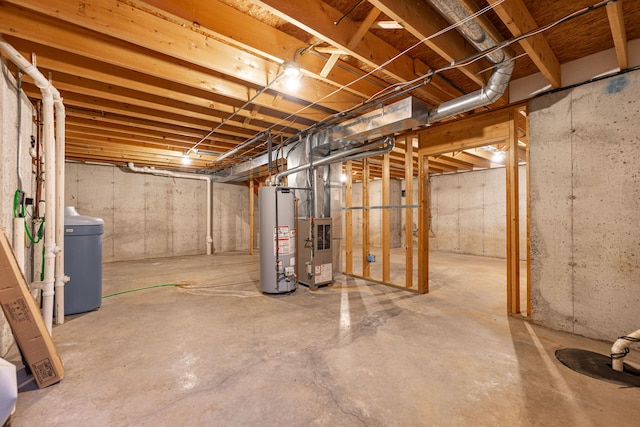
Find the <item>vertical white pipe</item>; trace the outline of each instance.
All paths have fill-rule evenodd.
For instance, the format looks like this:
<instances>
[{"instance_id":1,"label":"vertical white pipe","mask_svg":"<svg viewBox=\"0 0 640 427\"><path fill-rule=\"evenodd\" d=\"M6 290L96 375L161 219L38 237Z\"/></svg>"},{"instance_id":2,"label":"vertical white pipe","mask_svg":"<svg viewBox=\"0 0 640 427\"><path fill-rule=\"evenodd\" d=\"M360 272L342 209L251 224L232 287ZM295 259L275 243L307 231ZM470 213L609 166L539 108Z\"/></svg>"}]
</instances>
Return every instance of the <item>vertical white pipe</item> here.
<instances>
[{"instance_id":1,"label":"vertical white pipe","mask_svg":"<svg viewBox=\"0 0 640 427\"><path fill-rule=\"evenodd\" d=\"M65 172L65 109L60 95L55 90L54 95L55 114L56 176L55 194L56 192L55 206L56 228L56 241L59 249L56 253L55 264L55 312L56 324L64 324L64 289L65 283L69 280L64 271L64 226Z\"/></svg>"},{"instance_id":2,"label":"vertical white pipe","mask_svg":"<svg viewBox=\"0 0 640 427\"><path fill-rule=\"evenodd\" d=\"M207 178L207 199L206 228L206 232L207 234L206 239L207 255L211 255L213 253L212 224L212 183L211 179Z\"/></svg>"},{"instance_id":3,"label":"vertical white pipe","mask_svg":"<svg viewBox=\"0 0 640 427\"><path fill-rule=\"evenodd\" d=\"M181 173L177 173L170 171L162 170L146 167L136 167L132 162L128 162L128 168L133 172L150 174L158 176L164 176L189 179L203 180L207 182L206 233L206 251L207 255L211 255L213 252L212 225L212 181L210 177L203 175Z\"/></svg>"},{"instance_id":4,"label":"vertical white pipe","mask_svg":"<svg viewBox=\"0 0 640 427\"><path fill-rule=\"evenodd\" d=\"M43 133L45 164L45 241L43 295L43 318L50 335L52 331L54 297L55 263L56 242L55 187L55 151L54 128L54 109L53 96L50 90L43 92Z\"/></svg>"},{"instance_id":5,"label":"vertical white pipe","mask_svg":"<svg viewBox=\"0 0 640 427\"><path fill-rule=\"evenodd\" d=\"M43 285L43 314L44 322L51 335L52 329L54 288L55 274L55 253L57 249L55 240L56 230L55 199L56 195L55 188L55 180L56 176L55 165L54 104L54 92L59 99L59 93L33 64L32 64L0 36L0 51L6 53L9 59L17 65L23 72L31 77L41 92L43 105L43 140L45 159L45 241L44 245L45 249L44 260L45 275Z\"/></svg>"},{"instance_id":6,"label":"vertical white pipe","mask_svg":"<svg viewBox=\"0 0 640 427\"><path fill-rule=\"evenodd\" d=\"M16 260L21 271L24 275L25 252L24 243L24 235L25 219L22 217L17 217L13 219L13 240L12 242L13 250L15 254Z\"/></svg>"}]
</instances>

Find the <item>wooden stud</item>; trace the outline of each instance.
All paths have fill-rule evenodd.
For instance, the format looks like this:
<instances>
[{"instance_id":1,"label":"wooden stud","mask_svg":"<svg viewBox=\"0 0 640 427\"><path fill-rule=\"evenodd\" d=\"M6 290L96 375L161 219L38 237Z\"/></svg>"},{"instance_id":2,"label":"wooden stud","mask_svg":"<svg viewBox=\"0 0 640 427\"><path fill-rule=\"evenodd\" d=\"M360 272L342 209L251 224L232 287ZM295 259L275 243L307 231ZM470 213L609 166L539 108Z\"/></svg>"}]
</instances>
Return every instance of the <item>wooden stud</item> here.
<instances>
[{"instance_id":1,"label":"wooden stud","mask_svg":"<svg viewBox=\"0 0 640 427\"><path fill-rule=\"evenodd\" d=\"M506 162L506 178L507 236L507 310L509 314L516 314L520 313L520 285L519 281L520 277L519 222L519 203L518 172L518 135L517 122L513 114L519 114L514 110L512 110L509 126L510 131Z\"/></svg>"},{"instance_id":2,"label":"wooden stud","mask_svg":"<svg viewBox=\"0 0 640 427\"><path fill-rule=\"evenodd\" d=\"M367 259L370 251L369 235L370 227L369 221L370 213L368 209L363 209L362 214L362 277L370 277L370 265ZM365 158L362 162L363 163L362 182L362 206L369 206L369 187L370 169L369 160Z\"/></svg>"},{"instance_id":3,"label":"wooden stud","mask_svg":"<svg viewBox=\"0 0 640 427\"><path fill-rule=\"evenodd\" d=\"M428 173L429 167L428 155L419 154L419 161L418 182L419 200L419 221L418 228L419 232L418 243L418 291L421 293L429 293L429 287L429 219L429 177Z\"/></svg>"},{"instance_id":4,"label":"wooden stud","mask_svg":"<svg viewBox=\"0 0 640 427\"><path fill-rule=\"evenodd\" d=\"M352 195L352 161L348 161L345 165L346 182L345 197L345 206L347 209L345 213L345 252L346 250L345 271L346 274L353 274L353 212L350 208L353 206Z\"/></svg>"},{"instance_id":5,"label":"wooden stud","mask_svg":"<svg viewBox=\"0 0 640 427\"><path fill-rule=\"evenodd\" d=\"M413 209L405 209L405 264L406 288L412 288L413 284ZM405 205L413 205L413 141L415 137L411 136L406 139L405 158L406 158L405 171Z\"/></svg>"},{"instance_id":6,"label":"wooden stud","mask_svg":"<svg viewBox=\"0 0 640 427\"><path fill-rule=\"evenodd\" d=\"M254 197L255 199L254 190L255 192L254 185L254 179L250 179L249 184L249 232L250 234L249 239L250 245L249 251L250 255L254 255L254 208L255 210L254 203Z\"/></svg>"},{"instance_id":7,"label":"wooden stud","mask_svg":"<svg viewBox=\"0 0 640 427\"><path fill-rule=\"evenodd\" d=\"M390 217L391 213L390 209L382 209L382 282L390 282L390 241L391 225ZM387 152L383 157L382 184L382 206L390 206L390 156Z\"/></svg>"},{"instance_id":8,"label":"wooden stud","mask_svg":"<svg viewBox=\"0 0 640 427\"><path fill-rule=\"evenodd\" d=\"M526 150L526 172L525 176L526 182L526 235L527 241L526 248L527 252L526 271L527 301L526 311L527 317L531 317L532 313L531 308L531 241L530 218L530 143L531 139L528 139ZM525 131L528 138L530 132L528 114L526 107L524 107L526 120L525 127Z\"/></svg>"}]
</instances>

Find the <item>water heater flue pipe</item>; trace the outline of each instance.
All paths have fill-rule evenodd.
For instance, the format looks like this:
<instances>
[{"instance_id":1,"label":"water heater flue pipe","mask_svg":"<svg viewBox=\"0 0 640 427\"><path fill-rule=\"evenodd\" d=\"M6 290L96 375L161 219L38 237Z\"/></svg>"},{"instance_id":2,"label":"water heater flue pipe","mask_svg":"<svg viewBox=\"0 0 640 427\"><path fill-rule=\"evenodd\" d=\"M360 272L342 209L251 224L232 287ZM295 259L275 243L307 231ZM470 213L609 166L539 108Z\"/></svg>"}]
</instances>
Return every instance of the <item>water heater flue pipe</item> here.
<instances>
[{"instance_id":1,"label":"water heater flue pipe","mask_svg":"<svg viewBox=\"0 0 640 427\"><path fill-rule=\"evenodd\" d=\"M147 167L136 167L133 162L129 162L128 165L129 170L138 173L145 173L154 175L187 179L193 179L206 181L207 185L206 218L206 251L207 255L211 255L213 252L212 225L211 227L212 219L212 196L211 192L212 188L212 181L210 177L206 175L179 173Z\"/></svg>"},{"instance_id":2,"label":"water heater flue pipe","mask_svg":"<svg viewBox=\"0 0 640 427\"><path fill-rule=\"evenodd\" d=\"M31 77L36 85L40 89L42 96L43 120L43 141L45 160L45 199L46 203L45 220L45 240L43 295L43 320L50 334L52 330L54 303L54 286L56 274L55 269L55 258L62 253L64 244L63 240L56 243L56 218L60 216L56 211L56 168L54 106L58 111L63 110L62 99L59 92L41 72L4 39L0 35L0 50L27 75ZM59 290L61 294L57 298L63 305L64 297L62 286ZM64 127L64 119L57 125Z\"/></svg>"},{"instance_id":3,"label":"water heater flue pipe","mask_svg":"<svg viewBox=\"0 0 640 427\"><path fill-rule=\"evenodd\" d=\"M640 328L634 332L625 336L621 336L613 345L611 349L612 368L616 371L623 372L624 368L624 360L625 356L629 353L629 345L640 342Z\"/></svg>"}]
</instances>

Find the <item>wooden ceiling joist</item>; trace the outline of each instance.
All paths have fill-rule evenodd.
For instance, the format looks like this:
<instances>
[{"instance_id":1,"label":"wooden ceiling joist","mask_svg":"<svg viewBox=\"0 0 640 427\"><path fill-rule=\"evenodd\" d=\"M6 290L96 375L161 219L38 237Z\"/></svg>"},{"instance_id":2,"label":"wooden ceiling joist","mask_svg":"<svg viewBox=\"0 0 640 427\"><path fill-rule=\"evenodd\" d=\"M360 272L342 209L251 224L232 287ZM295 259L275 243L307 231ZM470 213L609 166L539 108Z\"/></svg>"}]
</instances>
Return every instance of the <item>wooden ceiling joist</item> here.
<instances>
[{"instance_id":1,"label":"wooden ceiling joist","mask_svg":"<svg viewBox=\"0 0 640 427\"><path fill-rule=\"evenodd\" d=\"M628 50L626 33L623 12L623 2L621 0L614 3L609 4L606 6L607 14L609 20L617 58L620 70L624 70L629 67Z\"/></svg>"},{"instance_id":2,"label":"wooden ceiling joist","mask_svg":"<svg viewBox=\"0 0 640 427\"><path fill-rule=\"evenodd\" d=\"M355 58L374 68L386 63L390 58L399 57L394 61L387 64L379 71L392 79L399 82L411 81L418 76L414 71L417 67L420 73L426 72L430 67L420 61L414 61L410 57L401 55L400 51L371 33L366 33L359 44L351 49L347 45L359 28L359 24L345 16L338 25L333 24L341 19L343 14L320 0L308 0L303 3L292 2L285 0L257 0L256 3L275 15L292 23L304 30L340 49L345 51ZM439 78L434 78L432 84L419 92L434 103L438 103L459 96L460 92Z\"/></svg>"},{"instance_id":3,"label":"wooden ceiling joist","mask_svg":"<svg viewBox=\"0 0 640 427\"><path fill-rule=\"evenodd\" d=\"M561 86L561 73L560 64L557 58L543 34L538 34L531 37L523 39L519 43L544 76L553 87L557 88ZM493 5L495 11L514 36L519 36L529 31L537 29L538 25L527 8L522 0L511 0L503 2L499 0L488 0L489 4Z\"/></svg>"},{"instance_id":4,"label":"wooden ceiling joist","mask_svg":"<svg viewBox=\"0 0 640 427\"><path fill-rule=\"evenodd\" d=\"M261 87L271 85L274 89L284 92L288 92L282 80L274 81L282 70L281 65L217 40L192 28L180 26L159 17L123 3L114 8L112 0L95 0L83 4L83 13L77 13L77 5L73 2L62 2L54 5L50 0L6 0L41 13L44 13L80 27L128 42L153 51L227 75L241 74L246 81ZM325 97L333 93L336 88L313 79L308 79L296 92L296 97L312 102L318 100L318 95ZM349 108L364 99L347 92L332 94L326 101L319 102L320 105L339 111Z\"/></svg>"}]
</instances>

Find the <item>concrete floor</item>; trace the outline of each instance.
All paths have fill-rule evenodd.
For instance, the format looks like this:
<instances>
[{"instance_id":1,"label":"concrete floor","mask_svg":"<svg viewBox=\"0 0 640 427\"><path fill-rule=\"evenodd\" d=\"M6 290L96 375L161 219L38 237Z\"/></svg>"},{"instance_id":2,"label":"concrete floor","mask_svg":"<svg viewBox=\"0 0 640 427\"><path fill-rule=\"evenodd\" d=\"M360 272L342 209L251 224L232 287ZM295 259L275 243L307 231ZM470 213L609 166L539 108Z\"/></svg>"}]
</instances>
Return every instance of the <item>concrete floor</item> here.
<instances>
[{"instance_id":1,"label":"concrete floor","mask_svg":"<svg viewBox=\"0 0 640 427\"><path fill-rule=\"evenodd\" d=\"M67 317L65 324L54 327L54 340L65 365L66 376L60 383L39 391L27 382L19 396L12 426L149 426L200 425L223 426L320 425L343 426L497 426L563 425L568 426L636 425L640 416L640 388L625 388L584 376L561 365L553 356L556 349L574 347L608 354L610 344L542 328L505 315L504 260L457 255L432 254L431 265L431 294L423 295L340 276L333 285L314 292L302 287L289 296L263 296L259 291L258 255L230 254L112 263L104 266L103 295L159 284L183 283L181 287L159 287L107 297L99 311ZM626 358L634 365L640 364L640 355L634 351Z\"/></svg>"}]
</instances>

